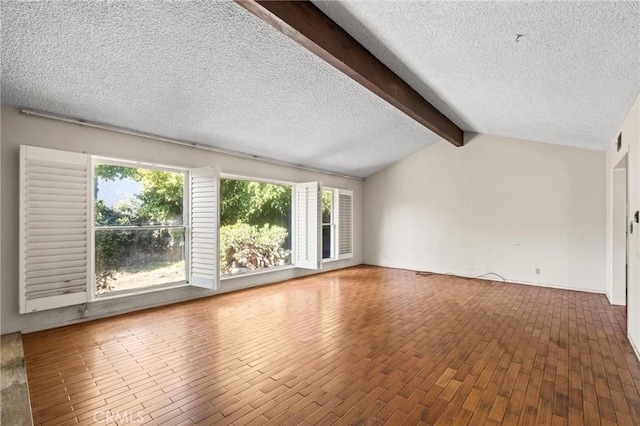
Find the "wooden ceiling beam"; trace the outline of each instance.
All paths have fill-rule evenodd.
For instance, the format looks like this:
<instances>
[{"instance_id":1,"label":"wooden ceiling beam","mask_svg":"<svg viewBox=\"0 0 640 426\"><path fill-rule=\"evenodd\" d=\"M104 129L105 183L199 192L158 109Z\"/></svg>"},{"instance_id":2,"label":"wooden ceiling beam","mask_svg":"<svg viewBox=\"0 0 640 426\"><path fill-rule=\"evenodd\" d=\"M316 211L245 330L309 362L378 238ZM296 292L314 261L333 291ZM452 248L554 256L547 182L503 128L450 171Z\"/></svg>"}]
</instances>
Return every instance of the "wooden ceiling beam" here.
<instances>
[{"instance_id":1,"label":"wooden ceiling beam","mask_svg":"<svg viewBox=\"0 0 640 426\"><path fill-rule=\"evenodd\" d=\"M357 41L309 1L278 1L234 0L240 5L270 25L274 27L347 75L430 130L456 146L463 146L463 131L374 56Z\"/></svg>"}]
</instances>

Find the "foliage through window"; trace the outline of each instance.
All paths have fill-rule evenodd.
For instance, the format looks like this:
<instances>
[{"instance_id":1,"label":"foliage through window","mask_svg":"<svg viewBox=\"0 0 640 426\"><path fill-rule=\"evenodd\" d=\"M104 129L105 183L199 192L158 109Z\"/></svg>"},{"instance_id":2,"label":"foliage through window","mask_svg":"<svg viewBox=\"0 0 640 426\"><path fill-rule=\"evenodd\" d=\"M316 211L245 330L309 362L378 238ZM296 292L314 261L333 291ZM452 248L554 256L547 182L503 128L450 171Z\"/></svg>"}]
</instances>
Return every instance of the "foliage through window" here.
<instances>
[{"instance_id":1,"label":"foliage through window","mask_svg":"<svg viewBox=\"0 0 640 426\"><path fill-rule=\"evenodd\" d=\"M184 192L185 174L181 172L141 167L134 167L105 163L97 163L94 168L94 201L95 272L96 294L102 294L179 282L186 280L185 257Z\"/></svg>"},{"instance_id":2,"label":"foliage through window","mask_svg":"<svg viewBox=\"0 0 640 426\"><path fill-rule=\"evenodd\" d=\"M292 228L292 187L288 185L222 178L220 182L220 263L221 275L232 275L292 264L291 248Z\"/></svg>"}]
</instances>

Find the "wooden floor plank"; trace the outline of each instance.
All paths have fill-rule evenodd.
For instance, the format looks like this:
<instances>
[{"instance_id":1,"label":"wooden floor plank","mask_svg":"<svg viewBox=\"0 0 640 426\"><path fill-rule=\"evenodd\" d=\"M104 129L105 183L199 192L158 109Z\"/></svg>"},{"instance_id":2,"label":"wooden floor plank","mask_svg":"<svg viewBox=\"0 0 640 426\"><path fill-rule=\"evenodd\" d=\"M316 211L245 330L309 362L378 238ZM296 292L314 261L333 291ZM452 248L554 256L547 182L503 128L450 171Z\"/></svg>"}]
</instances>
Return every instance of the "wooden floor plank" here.
<instances>
[{"instance_id":1,"label":"wooden floor plank","mask_svg":"<svg viewBox=\"0 0 640 426\"><path fill-rule=\"evenodd\" d=\"M444 275L421 276L411 271L361 266L247 290L22 336L35 425L129 423L142 418L146 424L186 425L191 424L453 424L636 424L640 419L640 366L625 336L625 307L610 306L604 295L468 279Z\"/></svg>"}]
</instances>

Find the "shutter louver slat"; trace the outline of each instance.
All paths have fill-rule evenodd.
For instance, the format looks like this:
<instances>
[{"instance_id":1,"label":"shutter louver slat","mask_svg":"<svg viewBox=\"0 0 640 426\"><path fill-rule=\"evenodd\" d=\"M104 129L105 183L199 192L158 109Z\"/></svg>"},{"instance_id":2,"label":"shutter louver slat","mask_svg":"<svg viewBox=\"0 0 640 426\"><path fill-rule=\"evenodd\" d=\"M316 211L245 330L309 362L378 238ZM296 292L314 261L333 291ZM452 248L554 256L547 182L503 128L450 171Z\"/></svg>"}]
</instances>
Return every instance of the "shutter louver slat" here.
<instances>
[{"instance_id":1,"label":"shutter louver slat","mask_svg":"<svg viewBox=\"0 0 640 426\"><path fill-rule=\"evenodd\" d=\"M83 200L82 197L78 196L51 195L50 193L44 194L37 194L33 191L32 194L31 201L29 201L29 205L36 204L40 201L51 202L56 202L62 204L66 206L71 203L76 203L81 204L86 202L86 200ZM32 207L37 207L36 205Z\"/></svg>"},{"instance_id":2,"label":"shutter louver slat","mask_svg":"<svg viewBox=\"0 0 640 426\"><path fill-rule=\"evenodd\" d=\"M38 244L37 247L41 247L41 244L47 244L50 246L59 247L63 247L67 244L72 244L83 243L85 247L86 245L85 235L69 235L66 240L67 242L58 242L56 236L48 236L28 236L26 239L27 244Z\"/></svg>"},{"instance_id":3,"label":"shutter louver slat","mask_svg":"<svg viewBox=\"0 0 640 426\"><path fill-rule=\"evenodd\" d=\"M64 295L75 293L86 293L86 285L84 284L85 280L83 279L81 284L73 286L69 286L67 282L58 284L65 285L64 289L59 288L55 290L41 291L34 291L27 294L27 301L37 299L48 298L48 297Z\"/></svg>"},{"instance_id":4,"label":"shutter louver slat","mask_svg":"<svg viewBox=\"0 0 640 426\"><path fill-rule=\"evenodd\" d=\"M85 175L85 171L83 167L77 167L73 165L66 167L64 166L60 167L58 163L37 160L33 160L30 162L31 170L35 173L39 173L57 175L61 175L77 176L81 177Z\"/></svg>"},{"instance_id":5,"label":"shutter louver slat","mask_svg":"<svg viewBox=\"0 0 640 426\"><path fill-rule=\"evenodd\" d=\"M68 184L71 184L83 186L86 178L85 176L78 176L64 175L48 173L40 173L30 172L30 180L35 183L47 182L50 185L54 185L59 186L63 188L68 187Z\"/></svg>"},{"instance_id":6,"label":"shutter louver slat","mask_svg":"<svg viewBox=\"0 0 640 426\"><path fill-rule=\"evenodd\" d=\"M83 184L79 184L72 181L68 182L59 182L44 180L35 180L31 179L29 183L31 187L40 188L65 190L70 191L76 190L81 191L87 190Z\"/></svg>"},{"instance_id":7,"label":"shutter louver slat","mask_svg":"<svg viewBox=\"0 0 640 426\"><path fill-rule=\"evenodd\" d=\"M33 249L30 251L30 255L35 257L50 256L69 254L85 253L86 251L84 247L79 247L75 248L71 247L62 248L56 247L57 248L45 249Z\"/></svg>"},{"instance_id":8,"label":"shutter louver slat","mask_svg":"<svg viewBox=\"0 0 640 426\"><path fill-rule=\"evenodd\" d=\"M203 168L190 171L190 224L191 228L190 235L190 284L199 287L215 289L218 281L218 176L216 168Z\"/></svg>"},{"instance_id":9,"label":"shutter louver slat","mask_svg":"<svg viewBox=\"0 0 640 426\"><path fill-rule=\"evenodd\" d=\"M63 294L59 287L61 283L70 284L65 287L75 288L81 285L84 286L84 276L80 276L76 278L66 278L62 280L54 282L50 280L44 283L40 283L32 284L32 289L27 297L33 298L33 295L40 294L45 291L56 291Z\"/></svg>"},{"instance_id":10,"label":"shutter louver slat","mask_svg":"<svg viewBox=\"0 0 640 426\"><path fill-rule=\"evenodd\" d=\"M74 274L72 273L68 273L64 275L58 275L57 278L62 282L74 280L84 279L84 274L82 271ZM47 276L40 278L30 278L30 282L34 289L38 288L42 285L49 285L51 282L51 278ZM71 269L66 272L72 271Z\"/></svg>"},{"instance_id":11,"label":"shutter louver slat","mask_svg":"<svg viewBox=\"0 0 640 426\"><path fill-rule=\"evenodd\" d=\"M59 262L73 261L80 260L84 260L85 255L85 251L73 254L69 253L59 254L46 254L34 253L30 250L26 257L29 261L29 263L34 265L51 263L56 264Z\"/></svg>"},{"instance_id":12,"label":"shutter louver slat","mask_svg":"<svg viewBox=\"0 0 640 426\"><path fill-rule=\"evenodd\" d=\"M79 202L66 202L54 201L56 202L48 201L31 201L27 203L27 209L39 209L43 210L48 209L79 209L85 205L86 201L81 203Z\"/></svg>"},{"instance_id":13,"label":"shutter louver slat","mask_svg":"<svg viewBox=\"0 0 640 426\"><path fill-rule=\"evenodd\" d=\"M56 236L56 241L61 241L59 242L68 241L59 236L65 236L82 235L86 239L86 228L78 228L73 229L49 228L33 228L27 231L27 237L34 236L32 237L47 236L51 237Z\"/></svg>"},{"instance_id":14,"label":"shutter louver slat","mask_svg":"<svg viewBox=\"0 0 640 426\"><path fill-rule=\"evenodd\" d=\"M81 267L68 267L63 269L59 269L39 270L26 272L25 276L27 280L31 279L46 278L50 280L53 277L59 277L65 274L85 273L87 269L83 266Z\"/></svg>"},{"instance_id":15,"label":"shutter louver slat","mask_svg":"<svg viewBox=\"0 0 640 426\"><path fill-rule=\"evenodd\" d=\"M27 221L31 223L31 229L36 230L46 230L50 229L65 230L69 229L70 230L77 228L86 228L81 223L77 222L64 222L54 217L40 216L35 217L31 215L27 215ZM65 218L61 220L73 220L73 216Z\"/></svg>"},{"instance_id":16,"label":"shutter louver slat","mask_svg":"<svg viewBox=\"0 0 640 426\"><path fill-rule=\"evenodd\" d=\"M20 259L21 283L20 312L24 313L83 303L86 299L89 263L88 234L89 213L88 204L89 178L90 174L88 156L84 154L21 146L21 223L20 234L21 244Z\"/></svg>"},{"instance_id":17,"label":"shutter louver slat","mask_svg":"<svg viewBox=\"0 0 640 426\"><path fill-rule=\"evenodd\" d=\"M29 208L29 215L36 216L41 215L45 215L51 217L55 216L64 217L68 217L76 213L76 209L62 208L41 208L28 206ZM64 205L69 206L69 202ZM78 218L83 216L77 216L76 219Z\"/></svg>"},{"instance_id":18,"label":"shutter louver slat","mask_svg":"<svg viewBox=\"0 0 640 426\"><path fill-rule=\"evenodd\" d=\"M71 189L52 187L47 188L41 187L31 187L31 193L35 195L34 198L36 200L44 196L78 196L78 191Z\"/></svg>"}]
</instances>

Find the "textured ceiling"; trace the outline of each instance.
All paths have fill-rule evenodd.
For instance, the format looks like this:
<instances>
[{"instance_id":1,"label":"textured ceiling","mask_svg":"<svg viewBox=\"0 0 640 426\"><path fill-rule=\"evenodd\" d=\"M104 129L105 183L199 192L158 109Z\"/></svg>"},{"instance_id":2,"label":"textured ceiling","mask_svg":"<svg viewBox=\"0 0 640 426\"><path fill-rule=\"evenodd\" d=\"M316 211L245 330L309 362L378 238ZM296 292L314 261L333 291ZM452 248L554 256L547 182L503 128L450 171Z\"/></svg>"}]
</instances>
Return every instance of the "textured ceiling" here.
<instances>
[{"instance_id":1,"label":"textured ceiling","mask_svg":"<svg viewBox=\"0 0 640 426\"><path fill-rule=\"evenodd\" d=\"M234 3L203 1L177 2L156 1L148 2L43 2L2 1L2 104L24 107L251 154L358 177L364 177L440 139L424 128L294 42Z\"/></svg>"},{"instance_id":2,"label":"textured ceiling","mask_svg":"<svg viewBox=\"0 0 640 426\"><path fill-rule=\"evenodd\" d=\"M603 150L610 143L640 90L640 1L584 1L381 1L321 2L313 1L316 5L464 130L598 150ZM524 34L516 43L516 34Z\"/></svg>"},{"instance_id":3,"label":"textured ceiling","mask_svg":"<svg viewBox=\"0 0 640 426\"><path fill-rule=\"evenodd\" d=\"M197 1L181 2L153 1L90 2L22 1L5 0L0 4L2 31L2 104L24 107L241 152L349 175L364 177L440 139L238 5L228 2ZM611 141L640 88L640 2L447 2L368 2L315 2L319 7L464 130L601 150ZM515 33L525 34L516 44Z\"/></svg>"}]
</instances>

